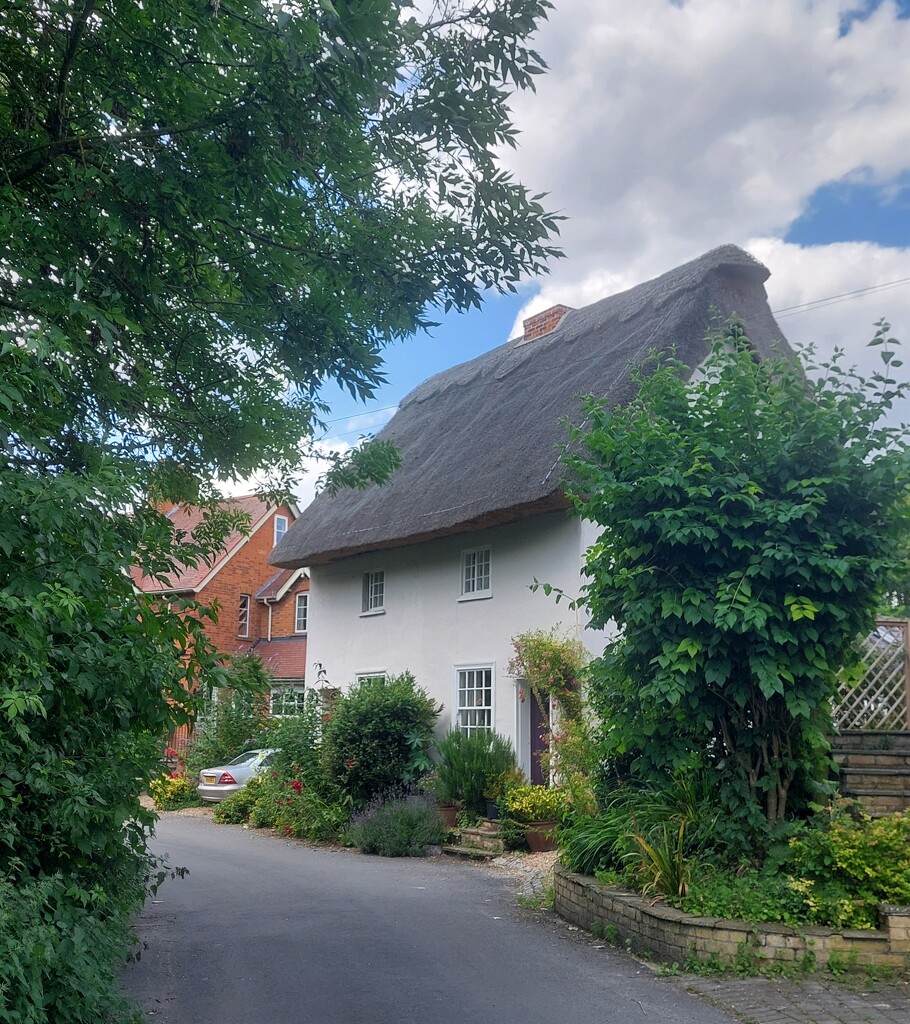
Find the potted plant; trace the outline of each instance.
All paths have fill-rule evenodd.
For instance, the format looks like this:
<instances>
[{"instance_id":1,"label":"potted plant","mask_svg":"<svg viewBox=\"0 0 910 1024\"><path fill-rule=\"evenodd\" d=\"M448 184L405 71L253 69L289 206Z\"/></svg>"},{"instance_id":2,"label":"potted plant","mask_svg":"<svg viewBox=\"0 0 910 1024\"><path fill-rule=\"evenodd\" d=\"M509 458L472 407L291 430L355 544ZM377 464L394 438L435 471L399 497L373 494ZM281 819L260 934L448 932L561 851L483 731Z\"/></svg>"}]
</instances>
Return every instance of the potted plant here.
<instances>
[{"instance_id":1,"label":"potted plant","mask_svg":"<svg viewBox=\"0 0 910 1024\"><path fill-rule=\"evenodd\" d=\"M504 797L509 788L523 785L525 781L520 769L513 765L509 769L494 776L489 782L483 794L486 799L486 818L496 820L500 818L500 807Z\"/></svg>"},{"instance_id":2,"label":"potted plant","mask_svg":"<svg viewBox=\"0 0 910 1024\"><path fill-rule=\"evenodd\" d=\"M556 849L556 845L553 833L557 823L561 820L565 806L565 795L560 789L533 785L523 785L508 787L505 797L506 812L513 818L525 824L525 834L529 849L533 852L543 852Z\"/></svg>"},{"instance_id":3,"label":"potted plant","mask_svg":"<svg viewBox=\"0 0 910 1024\"><path fill-rule=\"evenodd\" d=\"M469 734L454 729L440 740L436 748L437 762L435 770L435 794L440 805L460 804L466 812L479 817L483 817L487 809L485 795L494 780L515 767L515 754L509 741L494 732L479 731Z\"/></svg>"},{"instance_id":4,"label":"potted plant","mask_svg":"<svg viewBox=\"0 0 910 1024\"><path fill-rule=\"evenodd\" d=\"M436 805L445 826L451 831L457 827L457 818L462 808L461 802L456 799L448 782L440 779L438 771L434 770L422 780L421 786L424 791L436 800Z\"/></svg>"}]
</instances>

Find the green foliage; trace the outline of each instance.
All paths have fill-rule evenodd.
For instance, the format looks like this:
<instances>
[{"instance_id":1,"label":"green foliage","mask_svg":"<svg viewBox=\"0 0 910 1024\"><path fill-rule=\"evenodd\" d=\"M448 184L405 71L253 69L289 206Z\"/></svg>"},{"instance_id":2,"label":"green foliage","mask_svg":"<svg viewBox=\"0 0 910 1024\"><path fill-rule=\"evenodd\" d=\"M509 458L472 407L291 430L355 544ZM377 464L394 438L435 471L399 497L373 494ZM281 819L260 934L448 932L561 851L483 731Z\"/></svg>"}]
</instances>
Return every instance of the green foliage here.
<instances>
[{"instance_id":1,"label":"green foliage","mask_svg":"<svg viewBox=\"0 0 910 1024\"><path fill-rule=\"evenodd\" d=\"M434 783L435 796L444 804L462 804L467 812L479 816L485 816L487 796L505 775L516 768L515 754L510 741L492 731L475 731L467 734L457 729L449 732L436 744L436 765Z\"/></svg>"},{"instance_id":2,"label":"green foliage","mask_svg":"<svg viewBox=\"0 0 910 1024\"><path fill-rule=\"evenodd\" d=\"M259 658L248 656L236 656L227 660L227 675L223 679L223 685L207 702L206 712L195 733L186 753L187 769L192 775L207 767L221 766L247 750L274 746L275 742L271 732L274 724L268 713L268 696L272 680L263 668Z\"/></svg>"},{"instance_id":3,"label":"green foliage","mask_svg":"<svg viewBox=\"0 0 910 1024\"><path fill-rule=\"evenodd\" d=\"M522 822L553 821L560 822L567 809L566 796L562 790L538 785L523 785L509 788L505 795L505 808L509 815Z\"/></svg>"},{"instance_id":4,"label":"green foliage","mask_svg":"<svg viewBox=\"0 0 910 1024\"><path fill-rule=\"evenodd\" d=\"M132 944L130 916L142 902L144 886L131 884L117 894L100 885L87 889L76 886L58 874L16 883L0 878L0 1020L22 1024L44 1024L51 1019L57 1024L117 1024L134 1018L118 989L118 969Z\"/></svg>"},{"instance_id":5,"label":"green foliage","mask_svg":"<svg viewBox=\"0 0 910 1024\"><path fill-rule=\"evenodd\" d=\"M790 884L788 876L777 870L759 870L752 868L739 872L720 869L716 863L701 863L693 866L690 872L688 892L681 899L673 900L673 905L691 914L744 921L748 923L778 922L793 926L805 924L803 900Z\"/></svg>"},{"instance_id":6,"label":"green foliage","mask_svg":"<svg viewBox=\"0 0 910 1024\"><path fill-rule=\"evenodd\" d=\"M393 677L373 677L360 680L337 698L325 724L323 748L324 767L327 775L356 806L363 806L377 794L415 781L415 764L425 759L435 721L441 709L416 682L409 672ZM414 736L419 737L419 744L415 749Z\"/></svg>"},{"instance_id":7,"label":"green foliage","mask_svg":"<svg viewBox=\"0 0 910 1024\"><path fill-rule=\"evenodd\" d=\"M511 638L514 653L508 665L508 674L525 679L536 698L554 697L562 702L566 714L577 714L579 706L578 691L581 676L588 659L587 652L579 640L573 636L563 636L556 627L550 630L531 630Z\"/></svg>"},{"instance_id":8,"label":"green foliage","mask_svg":"<svg viewBox=\"0 0 910 1024\"><path fill-rule=\"evenodd\" d=\"M622 786L611 793L598 816L577 816L559 833L559 843L564 861L575 871L591 874L609 870L624 874L629 885L647 885L649 873L663 861L674 864L677 875L684 880L688 862L706 852L719 861L731 858L731 851L741 852L725 831L707 775L693 772L680 772L659 786ZM678 887L670 883L668 892L678 894ZM646 878L641 877L639 869L644 869Z\"/></svg>"},{"instance_id":9,"label":"green foliage","mask_svg":"<svg viewBox=\"0 0 910 1024\"><path fill-rule=\"evenodd\" d=\"M201 804L194 785L187 777L175 773L171 775L164 775L150 781L148 789L157 810L170 811Z\"/></svg>"},{"instance_id":10,"label":"green foliage","mask_svg":"<svg viewBox=\"0 0 910 1024\"><path fill-rule=\"evenodd\" d=\"M880 424L906 386L891 377L895 344L882 323L872 344L885 344L883 370L865 380L843 367L840 352L827 363L803 369L795 359L759 361L737 322L709 335L710 354L698 379L672 359L662 358L632 372L639 393L625 408L609 408L596 398L587 401L585 426L574 431L566 461L576 475L571 494L577 513L605 528L587 554L584 602L596 628L614 619L622 631L590 669L589 697L603 725L602 750L607 768L650 780L706 760L724 816L737 821L747 843L793 813L803 813L826 777L830 705L840 670L856 661L855 639L872 628L879 591L895 567L893 546L909 463L903 432Z\"/></svg>"},{"instance_id":11,"label":"green foliage","mask_svg":"<svg viewBox=\"0 0 910 1024\"><path fill-rule=\"evenodd\" d=\"M275 724L269 736L269 745L277 749L272 762L278 773L297 775L309 789L322 791L332 784L325 778L322 754L322 739L324 723L321 698L314 689L310 688L305 691L301 708L298 714L283 718Z\"/></svg>"},{"instance_id":12,"label":"green foliage","mask_svg":"<svg viewBox=\"0 0 910 1024\"><path fill-rule=\"evenodd\" d=\"M880 902L910 905L910 813L906 812L873 819L856 808L845 809L836 806L791 840L792 862L786 867L793 878L792 886L803 897L807 920L838 927L875 928L878 923L877 907Z\"/></svg>"},{"instance_id":13,"label":"green foliage","mask_svg":"<svg viewBox=\"0 0 910 1024\"><path fill-rule=\"evenodd\" d=\"M259 795L259 788L262 781L262 776L254 776L243 788L231 794L215 805L213 813L213 822L220 824L242 824L248 821Z\"/></svg>"},{"instance_id":14,"label":"green foliage","mask_svg":"<svg viewBox=\"0 0 910 1024\"><path fill-rule=\"evenodd\" d=\"M380 348L427 323L426 306L479 307L483 290L513 290L520 277L543 270L556 220L496 163L498 146L515 144L507 98L513 89L531 88L544 63L524 42L550 6L545 0L509 0L495 5L457 0L423 21L404 0L304 4L280 8L250 0L225 5L114 0L103 5L51 0L44 5L5 5L0 12L5 80L16 83L15 96L0 108L0 152L4 169L0 222L7 247L0 273L0 303L18 338L30 336L61 352L68 381L58 390L51 379L42 395L20 396L67 404L79 459L79 426L96 425L122 451L167 452L194 471L201 463L238 477L265 465L282 473L299 462L301 439L309 435L318 387L328 378L364 398L382 381ZM345 484L388 475L395 452L381 446L342 465Z\"/></svg>"},{"instance_id":15,"label":"green foliage","mask_svg":"<svg viewBox=\"0 0 910 1024\"><path fill-rule=\"evenodd\" d=\"M647 835L637 832L633 834L638 856L636 868L641 893L645 896L684 896L688 890L688 864L685 854L685 821L680 821L677 826L664 822L649 831Z\"/></svg>"},{"instance_id":16,"label":"green foliage","mask_svg":"<svg viewBox=\"0 0 910 1024\"><path fill-rule=\"evenodd\" d=\"M596 817L578 817L559 833L558 842L564 864L572 871L593 876L601 872L615 870L622 867L622 855L626 851L629 833L629 823L625 814L607 813Z\"/></svg>"},{"instance_id":17,"label":"green foliage","mask_svg":"<svg viewBox=\"0 0 910 1024\"><path fill-rule=\"evenodd\" d=\"M511 290L522 275L541 270L556 219L496 165L495 151L515 141L507 103L511 90L529 88L543 61L524 42L549 7L545 0L482 4L458 0L423 23L404 0L340 0L280 7L251 0L217 3L49 0L0 5L3 96L0 106L0 234L5 242L0 268L0 572L0 877L24 889L43 878L63 878L60 914L67 921L66 900L142 865L151 817L138 806L138 795L157 770L161 738L193 717L196 693L228 681L203 632L216 611L187 602L159 605L133 590L131 566L164 586L175 565L199 565L240 522L218 511L213 479L238 479L267 466L275 496L285 492L323 411L316 392L329 379L366 399L382 381L381 348L425 325L429 306L476 307L485 288ZM331 460L327 484L362 485L388 477L399 457L387 444ZM202 506L206 517L193 539L178 535L153 503L164 498ZM83 1017L51 995L43 1005L54 1020L104 1019L88 994ZM93 993L101 967L72 958ZM111 949L99 936L92 947L102 959ZM209 760L244 744L236 736ZM37 961L22 966L21 977L43 969Z\"/></svg>"},{"instance_id":18,"label":"green foliage","mask_svg":"<svg viewBox=\"0 0 910 1024\"><path fill-rule=\"evenodd\" d=\"M349 798L342 796L332 798L307 787L299 774L274 771L261 774L256 781L255 800L249 811L248 822L254 828L271 828L286 836L316 841L333 841L339 838L350 817L351 804Z\"/></svg>"},{"instance_id":19,"label":"green foliage","mask_svg":"<svg viewBox=\"0 0 910 1024\"><path fill-rule=\"evenodd\" d=\"M349 841L364 853L390 857L423 856L427 846L439 845L445 840L447 832L434 802L427 797L416 795L389 798L381 797L353 817L348 832Z\"/></svg>"}]
</instances>

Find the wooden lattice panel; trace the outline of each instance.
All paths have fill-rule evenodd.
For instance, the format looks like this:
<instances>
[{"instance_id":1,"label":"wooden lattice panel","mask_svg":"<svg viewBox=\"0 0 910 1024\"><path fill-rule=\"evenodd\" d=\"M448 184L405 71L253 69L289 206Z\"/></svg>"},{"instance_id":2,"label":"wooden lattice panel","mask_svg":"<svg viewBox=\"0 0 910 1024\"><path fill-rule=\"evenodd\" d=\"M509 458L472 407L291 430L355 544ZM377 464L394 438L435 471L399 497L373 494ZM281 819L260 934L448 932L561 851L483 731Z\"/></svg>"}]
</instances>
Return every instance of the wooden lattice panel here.
<instances>
[{"instance_id":1,"label":"wooden lattice panel","mask_svg":"<svg viewBox=\"0 0 910 1024\"><path fill-rule=\"evenodd\" d=\"M903 731L910 730L910 690L908 686L908 652L910 648L910 622L899 620L880 620L876 630L865 639L863 659L866 671L857 685L842 683L839 688L838 697L833 713L835 724L840 729Z\"/></svg>"}]
</instances>

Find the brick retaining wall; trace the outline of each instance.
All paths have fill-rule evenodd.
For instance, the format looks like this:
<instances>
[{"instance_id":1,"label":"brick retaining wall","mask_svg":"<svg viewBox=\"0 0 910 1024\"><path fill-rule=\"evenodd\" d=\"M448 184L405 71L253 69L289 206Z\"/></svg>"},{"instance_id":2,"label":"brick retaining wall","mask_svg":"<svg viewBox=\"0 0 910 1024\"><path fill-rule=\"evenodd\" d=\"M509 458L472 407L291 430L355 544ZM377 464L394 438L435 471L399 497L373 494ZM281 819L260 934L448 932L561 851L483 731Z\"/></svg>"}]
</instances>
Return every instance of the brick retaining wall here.
<instances>
[{"instance_id":1,"label":"brick retaining wall","mask_svg":"<svg viewBox=\"0 0 910 1024\"><path fill-rule=\"evenodd\" d=\"M554 873L554 910L563 918L589 931L593 924L596 931L636 951L650 953L665 961L682 964L690 957L733 964L746 957L751 961L775 961L792 964L825 966L832 958L845 965L889 967L901 972L910 972L910 907L880 906L882 925L879 930L837 930L814 927L796 929L782 925L750 924L716 918L691 916L659 902L655 904L635 894L599 884L594 879L557 868Z\"/></svg>"}]
</instances>

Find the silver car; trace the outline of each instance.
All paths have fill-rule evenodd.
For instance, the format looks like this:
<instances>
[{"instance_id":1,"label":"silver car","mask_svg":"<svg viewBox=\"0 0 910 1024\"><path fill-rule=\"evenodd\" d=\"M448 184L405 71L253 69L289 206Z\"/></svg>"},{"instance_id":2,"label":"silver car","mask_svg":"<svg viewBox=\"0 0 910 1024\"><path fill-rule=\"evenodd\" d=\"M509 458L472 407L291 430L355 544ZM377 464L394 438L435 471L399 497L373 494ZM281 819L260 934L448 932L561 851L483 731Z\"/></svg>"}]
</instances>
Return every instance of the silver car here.
<instances>
[{"instance_id":1,"label":"silver car","mask_svg":"<svg viewBox=\"0 0 910 1024\"><path fill-rule=\"evenodd\" d=\"M256 775L271 764L273 756L277 751L273 749L260 749L245 752L223 766L203 769L199 774L197 791L200 798L209 802L218 802L241 789Z\"/></svg>"}]
</instances>

